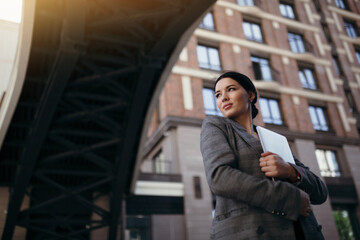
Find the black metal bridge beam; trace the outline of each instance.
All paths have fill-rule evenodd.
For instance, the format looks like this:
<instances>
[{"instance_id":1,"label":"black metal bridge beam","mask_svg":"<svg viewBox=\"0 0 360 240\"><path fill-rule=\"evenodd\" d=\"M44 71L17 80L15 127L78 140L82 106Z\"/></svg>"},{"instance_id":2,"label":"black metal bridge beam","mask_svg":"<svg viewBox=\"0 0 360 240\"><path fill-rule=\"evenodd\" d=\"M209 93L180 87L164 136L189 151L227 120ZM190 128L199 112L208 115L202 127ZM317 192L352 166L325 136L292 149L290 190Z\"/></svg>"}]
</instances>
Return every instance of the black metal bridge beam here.
<instances>
[{"instance_id":1,"label":"black metal bridge beam","mask_svg":"<svg viewBox=\"0 0 360 240\"><path fill-rule=\"evenodd\" d=\"M142 96L153 96L153 95L161 77L164 78L164 69L172 66L175 62L168 62L171 58L176 48L185 44L180 42L180 40L188 40L190 36L185 36L185 39L181 39L183 34L188 30L194 30L197 25L194 25L207 8L209 8L216 0L198 0L192 2L187 8L188 10L175 22L168 26L160 40L154 45L147 58L161 67L156 68L149 66L144 67L138 81L137 87L128 118L126 126L125 141L118 156L117 163L117 173L110 204L112 214L112 219L109 232L109 240L115 240L120 219L125 219L120 215L127 214L122 211L122 202L123 196L129 189L131 184L128 176L134 173L129 173L128 169L134 169L134 166L137 152L146 114L151 98L147 99ZM139 112L141 112L143 117L139 119ZM122 229L125 223L120 223ZM170 71L165 74L170 76ZM131 142L137 142L137 144L131 144ZM172 29L177 29L176 33ZM155 78L155 82L150 80ZM167 61L160 61L164 59Z\"/></svg>"},{"instance_id":2,"label":"black metal bridge beam","mask_svg":"<svg viewBox=\"0 0 360 240\"><path fill-rule=\"evenodd\" d=\"M66 18L64 22L64 28L62 41L48 81L48 85L41 98L41 102L36 113L36 119L26 143L26 147L23 152L17 172L14 185L10 194L8 210L6 221L2 237L3 240L11 240L14 232L18 217L20 208L27 188L31 179L41 146L45 138L51 121L57 105L80 54L82 50L85 19L85 0L68 0Z\"/></svg>"},{"instance_id":3,"label":"black metal bridge beam","mask_svg":"<svg viewBox=\"0 0 360 240\"><path fill-rule=\"evenodd\" d=\"M194 23L215 0L142 0L130 1L108 0L104 1L78 0L37 0L42 12L35 14L40 20L34 25L37 30L31 56L40 63L32 61L26 81L31 89L23 89L19 113L25 108L26 114L18 114L8 139L7 151L0 151L9 159L18 159L20 163L11 194L3 239L11 239L16 225L27 227L29 236L38 239L45 237L87 239L90 231L105 226L110 226L108 239L115 240L122 231L118 229L119 225L124 228L123 200L129 193L137 152L146 114L154 92L158 91L159 79L166 79L182 48L191 34L188 29L190 25L195 30ZM94 204L99 195L109 195L110 212ZM28 209L19 211L25 194L29 195L32 204ZM73 207L56 210L55 204ZM102 219L94 221L91 214L96 214ZM23 151L21 155L15 154L16 150ZM82 212L75 208L87 208ZM25 115L27 122L22 121ZM19 143L14 147L12 142Z\"/></svg>"}]
</instances>

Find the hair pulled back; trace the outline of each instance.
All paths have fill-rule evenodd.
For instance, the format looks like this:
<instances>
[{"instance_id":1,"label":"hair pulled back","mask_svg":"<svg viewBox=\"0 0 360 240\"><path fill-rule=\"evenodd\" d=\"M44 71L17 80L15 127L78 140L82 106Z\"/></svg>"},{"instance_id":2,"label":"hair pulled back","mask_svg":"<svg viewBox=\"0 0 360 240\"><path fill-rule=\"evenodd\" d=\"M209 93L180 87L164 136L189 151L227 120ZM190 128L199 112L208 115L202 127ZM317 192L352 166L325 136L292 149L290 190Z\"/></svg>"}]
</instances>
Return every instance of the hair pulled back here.
<instances>
[{"instance_id":1,"label":"hair pulled back","mask_svg":"<svg viewBox=\"0 0 360 240\"><path fill-rule=\"evenodd\" d=\"M236 81L249 93L253 93L255 96L253 100L251 102L252 118L254 118L257 116L258 112L258 110L255 104L257 101L257 92L255 87L251 80L245 75L237 72L232 71L228 71L220 75L215 82L214 87L214 91L216 86L216 85L221 79L226 78L230 78Z\"/></svg>"}]
</instances>

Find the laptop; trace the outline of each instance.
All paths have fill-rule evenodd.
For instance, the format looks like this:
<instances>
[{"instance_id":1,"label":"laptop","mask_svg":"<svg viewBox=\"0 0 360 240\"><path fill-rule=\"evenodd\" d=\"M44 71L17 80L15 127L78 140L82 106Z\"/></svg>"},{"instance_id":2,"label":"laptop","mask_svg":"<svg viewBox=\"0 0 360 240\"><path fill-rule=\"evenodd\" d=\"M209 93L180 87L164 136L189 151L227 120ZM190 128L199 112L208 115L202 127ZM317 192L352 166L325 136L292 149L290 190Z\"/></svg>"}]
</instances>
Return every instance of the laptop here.
<instances>
[{"instance_id":1,"label":"laptop","mask_svg":"<svg viewBox=\"0 0 360 240\"><path fill-rule=\"evenodd\" d=\"M290 147L286 138L286 137L273 131L267 129L259 126L256 127L259 136L262 147L264 152L268 151L279 155L284 161L295 164L295 163Z\"/></svg>"}]
</instances>

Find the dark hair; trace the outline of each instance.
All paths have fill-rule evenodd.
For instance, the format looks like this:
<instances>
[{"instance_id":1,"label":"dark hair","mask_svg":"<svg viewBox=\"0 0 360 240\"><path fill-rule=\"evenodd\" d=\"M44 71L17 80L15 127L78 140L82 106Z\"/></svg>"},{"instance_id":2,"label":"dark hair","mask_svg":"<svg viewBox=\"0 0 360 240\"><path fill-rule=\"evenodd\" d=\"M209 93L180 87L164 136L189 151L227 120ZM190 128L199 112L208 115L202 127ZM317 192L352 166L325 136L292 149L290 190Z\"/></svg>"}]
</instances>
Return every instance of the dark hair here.
<instances>
[{"instance_id":1,"label":"dark hair","mask_svg":"<svg viewBox=\"0 0 360 240\"><path fill-rule=\"evenodd\" d=\"M224 78L230 78L238 82L248 93L251 92L255 95L255 96L251 103L252 114L252 118L254 118L257 116L258 112L258 110L255 104L257 101L257 92L255 87L251 80L245 75L237 72L232 71L228 71L220 75L215 82L214 87L214 91L216 86L217 82Z\"/></svg>"}]
</instances>

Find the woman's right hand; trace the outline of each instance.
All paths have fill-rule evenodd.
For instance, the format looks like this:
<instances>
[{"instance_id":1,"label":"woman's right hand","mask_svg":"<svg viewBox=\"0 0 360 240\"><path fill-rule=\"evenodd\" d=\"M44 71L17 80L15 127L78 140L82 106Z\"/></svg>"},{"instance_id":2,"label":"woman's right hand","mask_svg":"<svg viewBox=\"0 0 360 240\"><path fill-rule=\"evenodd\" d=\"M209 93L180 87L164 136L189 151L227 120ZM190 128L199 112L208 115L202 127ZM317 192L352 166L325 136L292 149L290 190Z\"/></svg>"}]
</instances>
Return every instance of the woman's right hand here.
<instances>
[{"instance_id":1,"label":"woman's right hand","mask_svg":"<svg viewBox=\"0 0 360 240\"><path fill-rule=\"evenodd\" d=\"M303 190L299 189L300 193L301 203L300 210L300 214L301 216L308 217L312 211L311 206L309 195L305 192Z\"/></svg>"}]
</instances>

